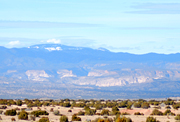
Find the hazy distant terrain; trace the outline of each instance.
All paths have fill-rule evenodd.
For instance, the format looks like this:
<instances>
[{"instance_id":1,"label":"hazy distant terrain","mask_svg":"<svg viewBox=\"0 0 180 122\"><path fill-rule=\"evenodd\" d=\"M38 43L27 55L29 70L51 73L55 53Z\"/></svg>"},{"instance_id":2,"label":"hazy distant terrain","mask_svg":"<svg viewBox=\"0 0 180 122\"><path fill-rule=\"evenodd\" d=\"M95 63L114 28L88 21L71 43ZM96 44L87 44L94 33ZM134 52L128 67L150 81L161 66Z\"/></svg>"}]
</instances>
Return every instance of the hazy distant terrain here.
<instances>
[{"instance_id":1,"label":"hazy distant terrain","mask_svg":"<svg viewBox=\"0 0 180 122\"><path fill-rule=\"evenodd\" d=\"M96 49L77 47L73 47L62 45L52 44L44 45L36 45L26 48L13 48L11 49L0 47L0 96L3 98L40 98L44 97L53 98L103 98L111 99L122 98L149 98L177 96L180 95L179 89L180 85L180 53L167 55L151 53L142 55L138 55L126 53L114 53L102 48Z\"/></svg>"}]
</instances>

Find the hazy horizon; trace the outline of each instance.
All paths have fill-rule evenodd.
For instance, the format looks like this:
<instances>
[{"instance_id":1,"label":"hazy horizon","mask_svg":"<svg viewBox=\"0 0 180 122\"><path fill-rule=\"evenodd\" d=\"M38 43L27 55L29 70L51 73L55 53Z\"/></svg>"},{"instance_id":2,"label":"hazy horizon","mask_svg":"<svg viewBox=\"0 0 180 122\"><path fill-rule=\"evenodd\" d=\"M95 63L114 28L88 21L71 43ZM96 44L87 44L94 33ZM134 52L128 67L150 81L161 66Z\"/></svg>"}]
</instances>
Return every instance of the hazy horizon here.
<instances>
[{"instance_id":1,"label":"hazy horizon","mask_svg":"<svg viewBox=\"0 0 180 122\"><path fill-rule=\"evenodd\" d=\"M180 52L171 53L165 54L165 53L151 52L137 54L135 53L127 52L123 51L125 52L121 51L113 51L106 49L108 48L100 47L96 48L83 46L78 46L68 45L62 44L58 43L60 44L52 43L41 43L37 44L33 44L28 46L18 47L11 47L1 46L7 48L8 49L12 49L17 48L15 49L22 48L29 48L33 46L40 45L38 46L43 45L59 45L72 47L83 48L88 48L96 50L105 49L111 52L116 53L127 53L137 55L144 55L153 53L156 54L168 55L175 54L179 54ZM55 51L59 51L57 50L52 50L49 52Z\"/></svg>"}]
</instances>

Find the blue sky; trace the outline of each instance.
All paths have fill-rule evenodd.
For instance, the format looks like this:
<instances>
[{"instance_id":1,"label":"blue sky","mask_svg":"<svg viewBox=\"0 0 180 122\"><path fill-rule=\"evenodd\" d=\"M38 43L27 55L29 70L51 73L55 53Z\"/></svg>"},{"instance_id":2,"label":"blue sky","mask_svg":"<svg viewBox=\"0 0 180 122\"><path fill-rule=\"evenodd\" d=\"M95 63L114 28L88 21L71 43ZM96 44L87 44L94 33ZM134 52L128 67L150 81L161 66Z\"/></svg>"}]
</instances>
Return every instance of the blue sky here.
<instances>
[{"instance_id":1,"label":"blue sky","mask_svg":"<svg viewBox=\"0 0 180 122\"><path fill-rule=\"evenodd\" d=\"M31 45L45 43L57 43L74 46L79 46L95 48L103 47L115 52L126 52L138 54L142 54L151 52L168 54L180 52L180 4L179 0L127 0L129 1L123 0L75 0L44 0L40 1L34 0L0 0L0 46L4 46L9 48L16 47L27 47Z\"/></svg>"}]
</instances>

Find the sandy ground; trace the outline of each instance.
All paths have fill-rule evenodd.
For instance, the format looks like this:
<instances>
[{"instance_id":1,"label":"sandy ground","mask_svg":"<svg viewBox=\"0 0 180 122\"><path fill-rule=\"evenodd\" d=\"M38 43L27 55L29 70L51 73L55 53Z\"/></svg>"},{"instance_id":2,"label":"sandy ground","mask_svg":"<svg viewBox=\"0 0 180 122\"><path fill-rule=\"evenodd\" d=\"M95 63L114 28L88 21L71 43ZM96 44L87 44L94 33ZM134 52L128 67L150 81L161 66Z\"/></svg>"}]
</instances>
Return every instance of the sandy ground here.
<instances>
[{"instance_id":1,"label":"sandy ground","mask_svg":"<svg viewBox=\"0 0 180 122\"><path fill-rule=\"evenodd\" d=\"M52 113L54 112L50 112L51 108L53 108L53 110L59 110L61 115L62 114L68 116L69 121L71 121L71 119L72 115L79 112L79 111L83 111L83 108L78 108L74 107L73 109L64 107L56 106L55 107L51 106L45 107L40 107L41 110L46 110L49 114L48 116L51 122L59 122L59 120L60 116L56 116ZM125 115L126 117L130 117L133 121L134 122L145 122L147 117L150 116L151 112L155 109L153 108L145 109L139 108L135 108L131 110L122 108L120 110L121 114L122 112L126 112L130 114L131 115ZM152 116L154 117L161 122L167 122L167 121L171 122L175 122L174 116ZM11 122L11 118L13 117L15 118L17 122L27 122L27 120L18 120L18 116L10 116L0 115L2 119L0 122ZM86 121L86 119L94 120L99 117L103 118L103 116L93 115L95 116L88 116L84 115L86 116L78 116L82 118L82 122ZM7 106L9 107L5 110L9 109L20 108L24 108L28 107L24 105L23 106L19 106L11 105L13 106ZM171 111L177 114L180 114L180 110L177 110L171 109ZM145 114L143 115L134 115L135 112L139 112ZM159 110L163 112L167 109L163 108ZM38 121L42 116L38 117L36 117L36 121ZM38 108L37 107L33 107L33 110L38 110ZM113 118L116 116L109 116L109 118ZM72 110L72 112L68 112L68 110ZM100 111L97 112L100 113ZM31 112L30 110L29 112ZM30 121L29 119L28 121Z\"/></svg>"}]
</instances>

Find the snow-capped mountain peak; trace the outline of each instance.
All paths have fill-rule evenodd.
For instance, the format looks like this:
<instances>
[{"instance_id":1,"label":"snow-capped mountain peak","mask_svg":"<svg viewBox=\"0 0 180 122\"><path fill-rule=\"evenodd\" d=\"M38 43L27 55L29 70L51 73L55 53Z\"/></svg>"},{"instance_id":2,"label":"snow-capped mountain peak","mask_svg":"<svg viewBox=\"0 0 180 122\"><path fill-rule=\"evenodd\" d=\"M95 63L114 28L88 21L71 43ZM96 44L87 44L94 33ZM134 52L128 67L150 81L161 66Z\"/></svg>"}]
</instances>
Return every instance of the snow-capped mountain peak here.
<instances>
[{"instance_id":1,"label":"snow-capped mountain peak","mask_svg":"<svg viewBox=\"0 0 180 122\"><path fill-rule=\"evenodd\" d=\"M52 51L57 51L68 50L72 50L70 51L75 50L80 50L85 49L83 47L79 47L67 46L59 44L42 44L38 45L34 45L27 48L36 49L38 49Z\"/></svg>"},{"instance_id":2,"label":"snow-capped mountain peak","mask_svg":"<svg viewBox=\"0 0 180 122\"><path fill-rule=\"evenodd\" d=\"M50 51L55 51L55 50L59 51L63 49L60 47L55 47L57 48L53 47L46 47L48 48L44 48Z\"/></svg>"}]
</instances>

